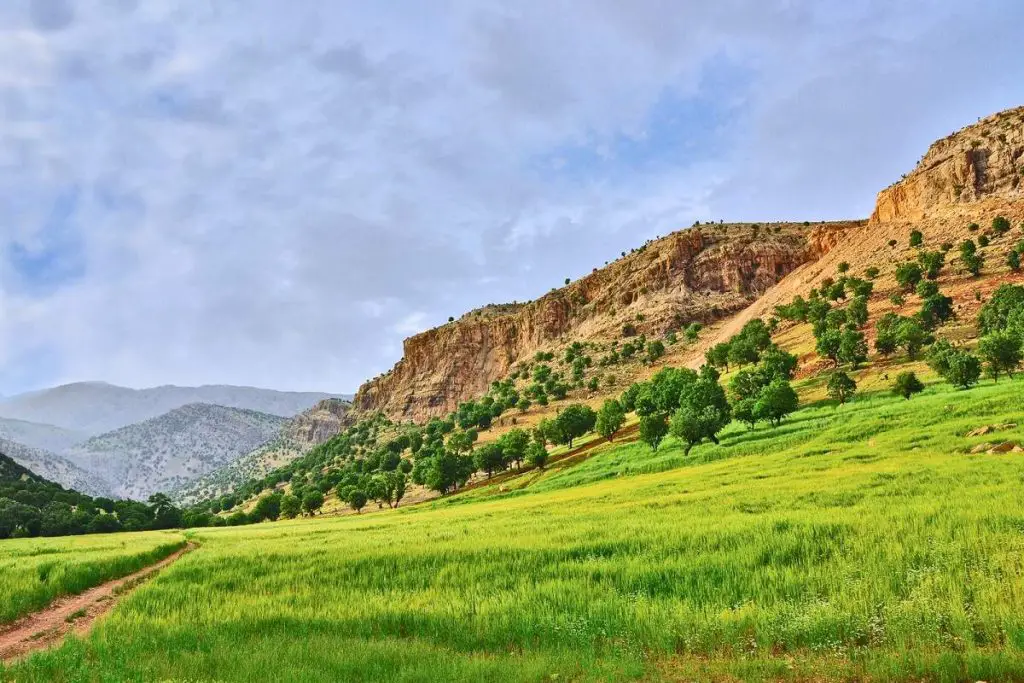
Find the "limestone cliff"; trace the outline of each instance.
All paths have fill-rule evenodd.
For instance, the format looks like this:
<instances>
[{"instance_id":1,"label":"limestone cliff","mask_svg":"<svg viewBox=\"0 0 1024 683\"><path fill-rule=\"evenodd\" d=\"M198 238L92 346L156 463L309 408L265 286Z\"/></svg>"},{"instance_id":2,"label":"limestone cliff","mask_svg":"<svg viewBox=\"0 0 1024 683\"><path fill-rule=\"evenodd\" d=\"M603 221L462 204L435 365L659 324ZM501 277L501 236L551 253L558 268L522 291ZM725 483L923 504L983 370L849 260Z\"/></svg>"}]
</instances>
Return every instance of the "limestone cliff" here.
<instances>
[{"instance_id":1,"label":"limestone cliff","mask_svg":"<svg viewBox=\"0 0 1024 683\"><path fill-rule=\"evenodd\" d=\"M882 223L898 220L919 220L934 216L951 207L988 198L1000 198L1010 200L1024 199L1024 106L995 114L934 143L912 172L898 182L879 193L871 223Z\"/></svg>"},{"instance_id":2,"label":"limestone cliff","mask_svg":"<svg viewBox=\"0 0 1024 683\"><path fill-rule=\"evenodd\" d=\"M459 320L408 338L404 344L404 356L389 372L362 385L353 402L362 410L382 410L394 419L418 419L451 411L459 402L483 393L493 380L505 377L515 363L532 355L536 350L551 348L569 340L618 338L626 322L653 336L693 321L711 322L742 309L793 269L815 258L834 245L846 224L810 227L796 224L743 225L706 225L681 231L654 241L590 275L528 303L486 307L468 313Z\"/></svg>"}]
</instances>

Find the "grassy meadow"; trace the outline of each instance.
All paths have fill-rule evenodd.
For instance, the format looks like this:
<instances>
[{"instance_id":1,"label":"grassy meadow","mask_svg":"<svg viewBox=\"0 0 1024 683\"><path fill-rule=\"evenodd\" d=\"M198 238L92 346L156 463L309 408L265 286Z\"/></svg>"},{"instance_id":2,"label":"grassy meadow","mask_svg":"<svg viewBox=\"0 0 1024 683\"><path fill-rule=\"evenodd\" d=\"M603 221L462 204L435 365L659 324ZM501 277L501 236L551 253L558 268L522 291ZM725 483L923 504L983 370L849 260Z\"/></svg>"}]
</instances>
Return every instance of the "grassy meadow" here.
<instances>
[{"instance_id":1,"label":"grassy meadow","mask_svg":"<svg viewBox=\"0 0 1024 683\"><path fill-rule=\"evenodd\" d=\"M143 532L131 534L79 536L74 537L11 539L0 542L0 625L44 607L54 599L63 595L80 593L98 584L130 574L165 557L184 545L185 541L180 532Z\"/></svg>"},{"instance_id":2,"label":"grassy meadow","mask_svg":"<svg viewBox=\"0 0 1024 683\"><path fill-rule=\"evenodd\" d=\"M514 477L449 498L400 510L188 532L202 545L130 595L89 636L0 670L0 679L23 681L320 681L776 679L817 680L1021 680L1024 674L1024 456L965 453L981 441L1023 440L1022 426L975 439L963 436L976 426L1021 421L1021 380L956 392L938 385L908 402L878 392L841 407L823 404L805 407L777 428L732 426L722 434L722 446L700 445L688 455L670 438L656 454L636 442L600 446L582 464ZM143 538L151 551L168 540L154 535L115 535L0 544L0 586L30 548L47 548L54 559L94 542L97 556Z\"/></svg>"}]
</instances>

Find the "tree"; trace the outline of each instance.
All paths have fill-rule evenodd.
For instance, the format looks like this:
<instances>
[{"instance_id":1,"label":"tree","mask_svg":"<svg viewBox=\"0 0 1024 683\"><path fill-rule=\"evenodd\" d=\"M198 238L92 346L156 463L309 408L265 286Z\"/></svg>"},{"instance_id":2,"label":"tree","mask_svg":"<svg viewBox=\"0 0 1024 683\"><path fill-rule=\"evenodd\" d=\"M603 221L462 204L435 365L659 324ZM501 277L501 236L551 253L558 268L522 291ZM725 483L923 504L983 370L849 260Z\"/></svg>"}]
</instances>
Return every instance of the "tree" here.
<instances>
[{"instance_id":1,"label":"tree","mask_svg":"<svg viewBox=\"0 0 1024 683\"><path fill-rule=\"evenodd\" d=\"M153 516L152 529L161 529L180 528L182 525L182 511L175 507L170 499L166 494L161 493L157 493L150 496L148 500ZM276 512L274 517L276 520Z\"/></svg>"},{"instance_id":2,"label":"tree","mask_svg":"<svg viewBox=\"0 0 1024 683\"><path fill-rule=\"evenodd\" d=\"M945 253L941 251L922 251L918 256L918 262L923 270L926 277L930 280L934 280L938 278L945 263Z\"/></svg>"},{"instance_id":3,"label":"tree","mask_svg":"<svg viewBox=\"0 0 1024 683\"><path fill-rule=\"evenodd\" d=\"M837 371L830 376L827 386L828 396L840 404L845 404L854 395L857 385L855 381L848 375L845 372Z\"/></svg>"},{"instance_id":4,"label":"tree","mask_svg":"<svg viewBox=\"0 0 1024 683\"><path fill-rule=\"evenodd\" d=\"M514 428L504 434L498 439L497 443L504 455L506 462L514 462L518 468L524 459L527 447L530 441L530 436L524 429Z\"/></svg>"},{"instance_id":5,"label":"tree","mask_svg":"<svg viewBox=\"0 0 1024 683\"><path fill-rule=\"evenodd\" d=\"M543 443L536 441L532 441L527 449L526 457L528 464L539 469L543 470L549 456L547 451Z\"/></svg>"},{"instance_id":6,"label":"tree","mask_svg":"<svg viewBox=\"0 0 1024 683\"><path fill-rule=\"evenodd\" d=\"M754 415L758 420L765 420L774 426L778 426L785 417L797 409L799 404L798 396L787 380L775 379L759 393L753 409Z\"/></svg>"},{"instance_id":7,"label":"tree","mask_svg":"<svg viewBox=\"0 0 1024 683\"><path fill-rule=\"evenodd\" d=\"M747 424L750 429L754 429L757 419L754 414L754 407L756 404L756 399L754 397L741 399L733 403L732 409L733 417L738 420Z\"/></svg>"},{"instance_id":8,"label":"tree","mask_svg":"<svg viewBox=\"0 0 1024 683\"><path fill-rule=\"evenodd\" d=\"M669 427L663 414L652 414L643 416L639 419L639 434L640 440L650 446L653 451L657 451L658 447L668 432Z\"/></svg>"},{"instance_id":9,"label":"tree","mask_svg":"<svg viewBox=\"0 0 1024 683\"><path fill-rule=\"evenodd\" d=\"M305 513L311 516L315 515L318 510L324 505L324 496L318 489L305 493L302 499L302 508Z\"/></svg>"},{"instance_id":10,"label":"tree","mask_svg":"<svg viewBox=\"0 0 1024 683\"><path fill-rule=\"evenodd\" d=\"M918 316L923 328L929 330L933 330L950 319L954 316L953 301L954 300L950 297L938 293L925 299L922 303L922 308Z\"/></svg>"},{"instance_id":11,"label":"tree","mask_svg":"<svg viewBox=\"0 0 1024 683\"><path fill-rule=\"evenodd\" d=\"M818 337L816 345L816 351L822 356L831 359L833 363L838 366L840 350L843 340L843 335L838 329L826 329Z\"/></svg>"},{"instance_id":12,"label":"tree","mask_svg":"<svg viewBox=\"0 0 1024 683\"><path fill-rule=\"evenodd\" d=\"M601 436L611 442L615 434L622 426L625 421L625 412L621 403L615 399L607 399L603 404L597 414L596 425L596 430Z\"/></svg>"},{"instance_id":13,"label":"tree","mask_svg":"<svg viewBox=\"0 0 1024 683\"><path fill-rule=\"evenodd\" d=\"M913 292L915 288L922 278L922 271L918 264L911 262L905 262L897 265L895 273L895 277L898 284L907 292Z\"/></svg>"},{"instance_id":14,"label":"tree","mask_svg":"<svg viewBox=\"0 0 1024 683\"><path fill-rule=\"evenodd\" d=\"M507 465L506 459L502 449L499 444L491 442L476 449L473 454L473 463L476 468L487 473L489 479L495 471L502 471L506 469Z\"/></svg>"},{"instance_id":15,"label":"tree","mask_svg":"<svg viewBox=\"0 0 1024 683\"><path fill-rule=\"evenodd\" d=\"M1010 251L1007 256L1007 260L1006 261L1007 265L1012 272L1017 272L1021 269L1020 256L1017 251Z\"/></svg>"},{"instance_id":16,"label":"tree","mask_svg":"<svg viewBox=\"0 0 1024 683\"><path fill-rule=\"evenodd\" d=\"M574 440L592 430L596 423L596 414L590 407L583 404L574 404L566 407L554 420L558 424L562 437L562 443L567 443L571 449Z\"/></svg>"},{"instance_id":17,"label":"tree","mask_svg":"<svg viewBox=\"0 0 1024 683\"><path fill-rule=\"evenodd\" d=\"M850 270L850 264L846 261L841 261L837 266L837 273L844 274Z\"/></svg>"},{"instance_id":18,"label":"tree","mask_svg":"<svg viewBox=\"0 0 1024 683\"><path fill-rule=\"evenodd\" d=\"M708 364L717 367L723 368L728 372L730 353L730 344L723 342L712 346L706 353L706 360Z\"/></svg>"},{"instance_id":19,"label":"tree","mask_svg":"<svg viewBox=\"0 0 1024 683\"><path fill-rule=\"evenodd\" d=\"M257 521L268 520L273 521L277 520L280 514L280 507L282 495L278 493L270 493L259 498L252 512L253 518Z\"/></svg>"},{"instance_id":20,"label":"tree","mask_svg":"<svg viewBox=\"0 0 1024 683\"><path fill-rule=\"evenodd\" d=\"M910 359L916 359L919 352L929 341L929 336L918 321L909 318L905 318L900 320L896 330L896 336L898 344L905 349L907 354Z\"/></svg>"},{"instance_id":21,"label":"tree","mask_svg":"<svg viewBox=\"0 0 1024 683\"><path fill-rule=\"evenodd\" d=\"M962 255L961 260L967 272L976 277L980 274L984 264L984 257L980 254L974 253L967 255Z\"/></svg>"},{"instance_id":22,"label":"tree","mask_svg":"<svg viewBox=\"0 0 1024 683\"><path fill-rule=\"evenodd\" d=\"M868 352L867 343L864 336L860 331L847 329L842 332L838 353L838 360L845 363L849 363L854 369L861 363L867 360Z\"/></svg>"},{"instance_id":23,"label":"tree","mask_svg":"<svg viewBox=\"0 0 1024 683\"><path fill-rule=\"evenodd\" d=\"M706 375L685 386L681 393L678 410L673 414L670 429L673 434L687 443L687 454L691 447L706 438L717 445L717 433L731 421L731 409L724 390L714 377Z\"/></svg>"},{"instance_id":24,"label":"tree","mask_svg":"<svg viewBox=\"0 0 1024 683\"><path fill-rule=\"evenodd\" d=\"M893 393L908 400L915 394L922 392L924 390L924 386L913 371L900 372L896 377L893 387Z\"/></svg>"},{"instance_id":25,"label":"tree","mask_svg":"<svg viewBox=\"0 0 1024 683\"><path fill-rule=\"evenodd\" d=\"M1003 284L992 294L979 313L977 321L980 332L984 335L997 331L1008 329L1012 318L1024 309L1024 286Z\"/></svg>"},{"instance_id":26,"label":"tree","mask_svg":"<svg viewBox=\"0 0 1024 683\"><path fill-rule=\"evenodd\" d=\"M977 383L980 377L982 368L981 363L977 357L967 351L956 349L947 354L946 361L948 368L945 378L954 385L962 389L967 389Z\"/></svg>"},{"instance_id":27,"label":"tree","mask_svg":"<svg viewBox=\"0 0 1024 683\"><path fill-rule=\"evenodd\" d=\"M1011 230L1011 225L1008 219L1001 215L994 217L992 224L992 229L995 234L1000 235Z\"/></svg>"},{"instance_id":28,"label":"tree","mask_svg":"<svg viewBox=\"0 0 1024 683\"><path fill-rule=\"evenodd\" d=\"M997 331L986 336L981 339L978 346L978 352L985 364L985 368L988 375L997 381L1000 374L1005 374L1011 378L1022 361L1021 344L1021 339L1015 335L1002 331Z\"/></svg>"},{"instance_id":29,"label":"tree","mask_svg":"<svg viewBox=\"0 0 1024 683\"><path fill-rule=\"evenodd\" d=\"M894 313L890 312L882 316L876 324L876 340L875 345L878 352L884 356L887 356L895 352L899 345L898 333L898 329L901 318Z\"/></svg>"},{"instance_id":30,"label":"tree","mask_svg":"<svg viewBox=\"0 0 1024 683\"><path fill-rule=\"evenodd\" d=\"M292 519L296 517L301 510L301 502L297 496L289 494L282 497L280 508L280 515L288 519Z\"/></svg>"},{"instance_id":31,"label":"tree","mask_svg":"<svg viewBox=\"0 0 1024 683\"><path fill-rule=\"evenodd\" d=\"M912 247L920 247L923 243L923 235L921 231L914 229L910 234L909 245Z\"/></svg>"},{"instance_id":32,"label":"tree","mask_svg":"<svg viewBox=\"0 0 1024 683\"><path fill-rule=\"evenodd\" d=\"M760 363L760 372L770 380L779 377L787 380L792 379L793 374L798 364L798 359L796 355L786 352L774 344L762 353Z\"/></svg>"},{"instance_id":33,"label":"tree","mask_svg":"<svg viewBox=\"0 0 1024 683\"><path fill-rule=\"evenodd\" d=\"M366 505L368 498L366 492L360 489L355 489L349 494L348 501L349 506L358 513L360 513L362 508Z\"/></svg>"}]
</instances>

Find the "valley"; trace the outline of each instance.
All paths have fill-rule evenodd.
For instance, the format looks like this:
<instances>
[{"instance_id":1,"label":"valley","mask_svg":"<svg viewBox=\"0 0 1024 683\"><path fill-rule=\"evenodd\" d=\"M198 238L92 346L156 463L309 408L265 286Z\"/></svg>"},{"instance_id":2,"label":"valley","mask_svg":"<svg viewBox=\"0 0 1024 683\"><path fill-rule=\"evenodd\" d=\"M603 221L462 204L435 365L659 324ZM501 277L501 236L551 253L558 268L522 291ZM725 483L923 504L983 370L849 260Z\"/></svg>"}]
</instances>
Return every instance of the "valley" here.
<instances>
[{"instance_id":1,"label":"valley","mask_svg":"<svg viewBox=\"0 0 1024 683\"><path fill-rule=\"evenodd\" d=\"M407 340L395 368L364 383L351 401L308 396L287 415L236 406L190 402L64 447L49 476L11 464L29 459L42 469L46 452L9 454L0 494L2 526L0 592L12 606L2 623L141 568L191 543L199 546L122 599L87 635L0 666L1 680L256 680L272 672L275 680L741 680L1008 681L1024 679L1024 458L1020 371L1024 362L1024 107L991 115L935 143L912 172L879 193L871 218L836 222L703 223L657 238L532 302L484 306ZM81 406L28 428L34 397L0 403L12 431L59 447L68 431L109 427L132 411L118 407L105 417ZM94 486L82 472L102 475L109 496L150 499L148 504L90 499L58 485ZM56 513L83 537L39 538L61 532Z\"/></svg>"}]
</instances>

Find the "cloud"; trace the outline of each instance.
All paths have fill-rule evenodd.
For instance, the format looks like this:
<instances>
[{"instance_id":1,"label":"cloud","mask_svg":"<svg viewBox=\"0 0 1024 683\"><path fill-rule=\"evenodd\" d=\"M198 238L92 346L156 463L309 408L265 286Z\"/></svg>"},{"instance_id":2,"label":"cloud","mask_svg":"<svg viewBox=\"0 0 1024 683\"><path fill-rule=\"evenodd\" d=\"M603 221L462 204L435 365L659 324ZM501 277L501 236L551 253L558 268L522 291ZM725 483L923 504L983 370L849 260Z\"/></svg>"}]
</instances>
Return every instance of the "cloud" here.
<instances>
[{"instance_id":1,"label":"cloud","mask_svg":"<svg viewBox=\"0 0 1024 683\"><path fill-rule=\"evenodd\" d=\"M1016 57L1013 31L1024 11L1009 0L973 4L858 2L722 2L685 5L667 0L531 3L455 0L438 5L299 2L194 3L181 0L91 3L21 2L0 4L0 189L5 215L0 247L0 394L67 380L96 379L131 385L220 382L348 392L398 359L402 337L483 304L534 297L656 235L706 219L832 218L867 214L875 192L910 167L930 141L977 117L1024 100L1024 67Z\"/></svg>"}]
</instances>

